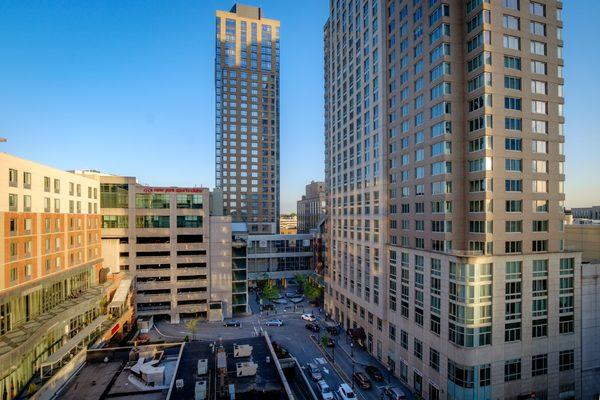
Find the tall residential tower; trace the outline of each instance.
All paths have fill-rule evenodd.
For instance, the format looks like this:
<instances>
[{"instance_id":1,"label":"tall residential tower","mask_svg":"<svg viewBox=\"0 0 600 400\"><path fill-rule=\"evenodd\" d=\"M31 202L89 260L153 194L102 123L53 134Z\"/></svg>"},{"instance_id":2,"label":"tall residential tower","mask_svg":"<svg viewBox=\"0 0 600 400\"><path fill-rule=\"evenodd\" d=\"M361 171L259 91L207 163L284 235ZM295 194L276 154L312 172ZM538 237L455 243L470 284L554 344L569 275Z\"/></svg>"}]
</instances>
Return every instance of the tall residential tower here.
<instances>
[{"instance_id":1,"label":"tall residential tower","mask_svg":"<svg viewBox=\"0 0 600 400\"><path fill-rule=\"evenodd\" d=\"M261 8L235 4L229 12L216 11L216 47L215 70L216 102L216 186L222 188L225 212L231 215L234 222L247 222L250 234L277 233L279 223L280 187L279 80L279 21L263 18Z\"/></svg>"},{"instance_id":2,"label":"tall residential tower","mask_svg":"<svg viewBox=\"0 0 600 400\"><path fill-rule=\"evenodd\" d=\"M562 2L553 0L413 0L330 1L330 15L324 29L326 181L328 197L330 260L327 273L326 310L346 326L364 327L367 349L388 365L409 386L425 398L510 398L534 394L540 398L571 398L580 394L580 319L579 292L580 254L563 252L564 152Z\"/></svg>"}]
</instances>

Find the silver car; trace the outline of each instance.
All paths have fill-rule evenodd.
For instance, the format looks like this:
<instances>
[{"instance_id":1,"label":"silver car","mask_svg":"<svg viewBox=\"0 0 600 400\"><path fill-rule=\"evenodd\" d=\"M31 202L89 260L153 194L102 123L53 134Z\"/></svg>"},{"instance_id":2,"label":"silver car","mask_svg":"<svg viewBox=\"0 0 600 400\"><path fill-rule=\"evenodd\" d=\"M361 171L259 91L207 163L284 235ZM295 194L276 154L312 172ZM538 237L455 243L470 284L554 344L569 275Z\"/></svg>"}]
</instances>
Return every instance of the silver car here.
<instances>
[{"instance_id":1,"label":"silver car","mask_svg":"<svg viewBox=\"0 0 600 400\"><path fill-rule=\"evenodd\" d=\"M322 379L322 374L320 370L315 363L308 363L307 366L310 376L313 381L318 381Z\"/></svg>"}]
</instances>

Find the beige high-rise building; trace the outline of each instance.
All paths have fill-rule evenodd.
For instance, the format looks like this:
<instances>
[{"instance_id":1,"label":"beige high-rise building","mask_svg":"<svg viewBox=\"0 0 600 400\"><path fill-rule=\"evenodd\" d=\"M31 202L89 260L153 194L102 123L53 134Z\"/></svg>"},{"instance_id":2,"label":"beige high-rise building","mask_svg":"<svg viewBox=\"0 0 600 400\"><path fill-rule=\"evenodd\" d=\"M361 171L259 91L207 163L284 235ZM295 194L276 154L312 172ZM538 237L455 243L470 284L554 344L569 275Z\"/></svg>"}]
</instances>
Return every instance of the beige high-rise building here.
<instances>
[{"instance_id":1,"label":"beige high-rise building","mask_svg":"<svg viewBox=\"0 0 600 400\"><path fill-rule=\"evenodd\" d=\"M260 8L235 4L229 12L216 11L216 51L215 64L216 108L216 186L222 189L226 214L231 214L233 222L244 222L248 224L250 234L276 233L279 227L280 199L279 67L279 21L265 18Z\"/></svg>"},{"instance_id":2,"label":"beige high-rise building","mask_svg":"<svg viewBox=\"0 0 600 400\"><path fill-rule=\"evenodd\" d=\"M361 326L366 332L366 348L391 368L413 391L428 399L510 399L535 394L537 398L577 398L580 393L580 254L564 252L564 154L562 2L521 0L413 1L330 1L330 15L324 29L326 177L329 223L326 311L346 326Z\"/></svg>"},{"instance_id":3,"label":"beige high-rise building","mask_svg":"<svg viewBox=\"0 0 600 400\"><path fill-rule=\"evenodd\" d=\"M211 213L211 194L207 188L158 187L140 185L134 177L115 176L84 170L83 175L99 180L102 215L102 240L105 263L109 267L127 271L134 279L136 291L136 315L141 316L153 316L155 320L162 318L176 324L186 318L198 318L210 320L221 320L232 315L232 238L230 217Z\"/></svg>"},{"instance_id":4,"label":"beige high-rise building","mask_svg":"<svg viewBox=\"0 0 600 400\"><path fill-rule=\"evenodd\" d=\"M311 229L316 229L321 221L325 216L326 210L326 200L325 183L318 181L310 181L312 182L305 187L305 193L297 203L298 233L309 233Z\"/></svg>"}]
</instances>

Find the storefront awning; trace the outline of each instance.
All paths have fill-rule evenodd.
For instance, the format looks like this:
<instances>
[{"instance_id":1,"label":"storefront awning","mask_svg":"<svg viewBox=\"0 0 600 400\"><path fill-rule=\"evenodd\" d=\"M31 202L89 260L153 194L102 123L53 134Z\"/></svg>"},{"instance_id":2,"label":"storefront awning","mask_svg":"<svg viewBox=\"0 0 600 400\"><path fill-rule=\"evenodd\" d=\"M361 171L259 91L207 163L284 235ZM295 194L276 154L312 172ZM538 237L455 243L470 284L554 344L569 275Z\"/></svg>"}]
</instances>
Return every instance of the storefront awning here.
<instances>
[{"instance_id":1,"label":"storefront awning","mask_svg":"<svg viewBox=\"0 0 600 400\"><path fill-rule=\"evenodd\" d=\"M110 304L109 303L109 308L118 308L122 306L125 302L127 298L128 293L129 293L132 281L131 279L122 279L116 291Z\"/></svg>"}]
</instances>

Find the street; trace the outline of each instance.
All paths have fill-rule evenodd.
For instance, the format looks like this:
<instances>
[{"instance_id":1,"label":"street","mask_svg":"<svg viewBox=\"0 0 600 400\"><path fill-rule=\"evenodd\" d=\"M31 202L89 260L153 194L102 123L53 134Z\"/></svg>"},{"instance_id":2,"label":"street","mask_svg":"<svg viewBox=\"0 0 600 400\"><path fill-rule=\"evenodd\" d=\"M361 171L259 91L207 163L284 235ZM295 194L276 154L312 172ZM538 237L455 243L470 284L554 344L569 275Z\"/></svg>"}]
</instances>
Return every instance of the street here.
<instances>
[{"instance_id":1,"label":"street","mask_svg":"<svg viewBox=\"0 0 600 400\"><path fill-rule=\"evenodd\" d=\"M272 341L280 344L293 356L299 361L312 385L314 392L320 394L316 382L312 381L306 370L306 363L313 362L320 368L324 379L335 393L342 382L346 382L352 386L352 379L353 365L349 340L344 332L336 336L331 336L336 342L335 349L327 348L327 352L334 357L335 365L325 355L321 345L321 337L326 332L323 328L320 333L314 333L305 328L307 322L299 318L303 311L292 311L293 306L278 306L276 311L260 312L255 300L252 295L253 304L251 308L256 312L252 315L236 319L241 322L241 327L224 327L222 322L200 322L193 339L184 322L173 325L163 321L157 322L152 333L165 340L180 340L187 335L194 340L204 340L215 341L261 335L263 329L267 331ZM363 349L354 348L354 370L364 372L364 367L368 365L374 365L378 367L385 378L385 382L376 382L372 381L373 387L368 390L359 389L357 385L353 385L359 399L370 400L382 399L382 387L387 386L388 375L385 367ZM409 399L414 398L406 387L395 377L391 377L391 385L402 388ZM283 327L266 326L264 322L275 318L283 320ZM315 308L303 303L305 312L314 312ZM321 318L317 315L317 322L324 328Z\"/></svg>"}]
</instances>

